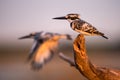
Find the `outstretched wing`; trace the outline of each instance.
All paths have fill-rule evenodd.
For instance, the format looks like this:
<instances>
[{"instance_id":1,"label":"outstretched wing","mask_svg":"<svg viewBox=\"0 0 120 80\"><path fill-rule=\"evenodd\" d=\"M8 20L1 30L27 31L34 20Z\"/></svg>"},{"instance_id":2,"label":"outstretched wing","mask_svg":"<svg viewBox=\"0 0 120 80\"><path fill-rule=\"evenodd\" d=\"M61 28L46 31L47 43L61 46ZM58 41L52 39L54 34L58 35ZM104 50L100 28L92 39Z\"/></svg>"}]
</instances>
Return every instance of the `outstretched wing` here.
<instances>
[{"instance_id":1,"label":"outstretched wing","mask_svg":"<svg viewBox=\"0 0 120 80\"><path fill-rule=\"evenodd\" d=\"M28 61L31 60L35 52L38 48L38 45L39 47L42 43L42 41L34 40L34 42L29 53L29 55L27 59Z\"/></svg>"}]
</instances>

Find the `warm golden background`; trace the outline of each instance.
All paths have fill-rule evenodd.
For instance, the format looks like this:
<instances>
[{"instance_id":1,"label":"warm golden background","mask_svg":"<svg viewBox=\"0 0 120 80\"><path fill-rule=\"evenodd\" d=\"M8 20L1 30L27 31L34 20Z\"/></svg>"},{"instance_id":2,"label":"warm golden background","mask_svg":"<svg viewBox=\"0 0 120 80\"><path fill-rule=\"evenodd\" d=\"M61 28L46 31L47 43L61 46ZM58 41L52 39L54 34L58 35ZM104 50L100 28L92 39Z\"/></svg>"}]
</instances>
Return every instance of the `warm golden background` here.
<instances>
[{"instance_id":1,"label":"warm golden background","mask_svg":"<svg viewBox=\"0 0 120 80\"><path fill-rule=\"evenodd\" d=\"M85 80L78 71L74 68L69 66L69 64L60 59L56 54L54 58L50 63L49 63L45 65L43 69L41 71L37 72L32 71L29 64L25 62L33 41L34 40L18 40L18 38L27 34L31 32L38 31L45 31L62 33L66 33L70 34L75 38L78 33L74 32L69 26L69 22L65 21L52 20L53 17L56 17L63 16L69 13L77 13L81 14L81 18L96 26L96 28L105 33L109 38L108 40L103 39L105 38L94 36L96 37L86 37L86 42L87 50L90 60L95 64L112 68L120 69L120 0L48 0L0 0L0 80L81 80L81 79ZM63 40L62 39L59 51L61 51L65 54L71 57L73 57L72 50L72 41L67 42Z\"/></svg>"}]
</instances>

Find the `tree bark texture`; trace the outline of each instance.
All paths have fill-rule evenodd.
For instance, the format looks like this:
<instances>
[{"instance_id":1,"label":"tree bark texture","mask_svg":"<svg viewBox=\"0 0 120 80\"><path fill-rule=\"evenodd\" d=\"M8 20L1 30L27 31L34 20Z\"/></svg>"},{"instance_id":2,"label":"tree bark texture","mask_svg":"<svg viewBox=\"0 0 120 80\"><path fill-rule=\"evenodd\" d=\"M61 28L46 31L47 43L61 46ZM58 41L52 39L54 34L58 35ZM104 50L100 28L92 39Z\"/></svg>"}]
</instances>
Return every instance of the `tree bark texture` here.
<instances>
[{"instance_id":1,"label":"tree bark texture","mask_svg":"<svg viewBox=\"0 0 120 80\"><path fill-rule=\"evenodd\" d=\"M109 68L98 67L92 64L89 59L86 52L85 41L84 35L80 34L76 37L76 38L73 43L74 55L75 66L83 76L84 76L89 80L120 80L120 71L118 70L109 69Z\"/></svg>"}]
</instances>

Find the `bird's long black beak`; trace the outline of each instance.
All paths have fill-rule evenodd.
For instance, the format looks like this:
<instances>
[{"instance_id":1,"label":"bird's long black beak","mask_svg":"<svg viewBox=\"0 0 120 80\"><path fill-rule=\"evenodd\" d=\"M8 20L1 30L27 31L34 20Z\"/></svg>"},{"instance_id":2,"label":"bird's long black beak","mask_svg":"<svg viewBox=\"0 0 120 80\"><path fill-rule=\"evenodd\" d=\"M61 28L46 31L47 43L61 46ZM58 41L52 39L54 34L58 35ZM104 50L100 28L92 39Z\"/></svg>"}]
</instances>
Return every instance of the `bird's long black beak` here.
<instances>
[{"instance_id":1,"label":"bird's long black beak","mask_svg":"<svg viewBox=\"0 0 120 80\"><path fill-rule=\"evenodd\" d=\"M24 36L17 39L24 39L32 37L29 35Z\"/></svg>"},{"instance_id":2,"label":"bird's long black beak","mask_svg":"<svg viewBox=\"0 0 120 80\"><path fill-rule=\"evenodd\" d=\"M62 17L56 17L52 19L59 19L63 20L68 19L64 16Z\"/></svg>"}]
</instances>

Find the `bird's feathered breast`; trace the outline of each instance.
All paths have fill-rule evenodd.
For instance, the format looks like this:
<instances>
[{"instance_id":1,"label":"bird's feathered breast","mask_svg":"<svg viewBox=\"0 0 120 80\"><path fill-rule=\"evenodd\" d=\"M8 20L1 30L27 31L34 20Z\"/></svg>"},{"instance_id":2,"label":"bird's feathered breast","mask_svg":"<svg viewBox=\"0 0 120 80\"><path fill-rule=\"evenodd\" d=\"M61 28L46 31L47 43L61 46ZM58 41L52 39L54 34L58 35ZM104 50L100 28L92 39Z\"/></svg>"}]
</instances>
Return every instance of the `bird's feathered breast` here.
<instances>
[{"instance_id":1,"label":"bird's feathered breast","mask_svg":"<svg viewBox=\"0 0 120 80\"><path fill-rule=\"evenodd\" d=\"M56 41L56 42L52 40L48 40L46 41L42 44L40 45L42 46L38 46L40 47L36 50L35 55L33 60L32 67L34 70L37 69L43 68L42 67L43 65L51 60L53 56L53 53L55 53L58 43L58 41Z\"/></svg>"}]
</instances>

